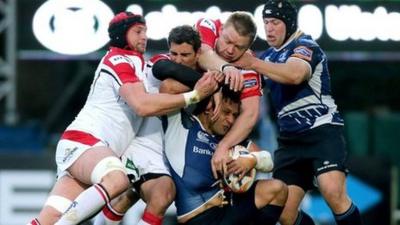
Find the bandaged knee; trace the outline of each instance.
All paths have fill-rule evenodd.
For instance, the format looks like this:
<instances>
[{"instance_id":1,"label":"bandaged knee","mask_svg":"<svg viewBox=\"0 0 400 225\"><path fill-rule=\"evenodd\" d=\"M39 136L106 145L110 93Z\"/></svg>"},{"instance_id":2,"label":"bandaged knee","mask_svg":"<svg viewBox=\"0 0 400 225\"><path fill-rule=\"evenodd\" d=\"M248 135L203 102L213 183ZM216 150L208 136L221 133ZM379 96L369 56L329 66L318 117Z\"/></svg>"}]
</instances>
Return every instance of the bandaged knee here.
<instances>
[{"instance_id":1,"label":"bandaged knee","mask_svg":"<svg viewBox=\"0 0 400 225\"><path fill-rule=\"evenodd\" d=\"M100 183L103 177L107 174L112 171L120 171L126 174L126 172L125 168L122 163L118 158L113 156L110 156L103 159L98 163L97 164L93 170L91 176L91 181L93 184Z\"/></svg>"},{"instance_id":2,"label":"bandaged knee","mask_svg":"<svg viewBox=\"0 0 400 225\"><path fill-rule=\"evenodd\" d=\"M273 167L273 161L271 155L268 151L264 150L260 150L262 151L252 152L249 153L256 158L257 162L255 168L260 171L264 172L268 172L272 171Z\"/></svg>"},{"instance_id":3,"label":"bandaged knee","mask_svg":"<svg viewBox=\"0 0 400 225\"><path fill-rule=\"evenodd\" d=\"M49 196L45 203L45 206L50 206L57 210L58 212L63 213L67 210L70 205L71 205L72 201L64 197L56 195L53 195Z\"/></svg>"}]
</instances>

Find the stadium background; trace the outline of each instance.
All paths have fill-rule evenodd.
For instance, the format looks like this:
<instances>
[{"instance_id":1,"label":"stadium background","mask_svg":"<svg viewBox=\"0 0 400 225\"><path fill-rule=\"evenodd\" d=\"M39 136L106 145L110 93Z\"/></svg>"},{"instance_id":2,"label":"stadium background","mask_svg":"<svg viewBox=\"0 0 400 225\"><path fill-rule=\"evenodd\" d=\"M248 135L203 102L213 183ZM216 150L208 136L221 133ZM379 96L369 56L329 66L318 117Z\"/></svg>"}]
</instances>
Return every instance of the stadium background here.
<instances>
[{"instance_id":1,"label":"stadium background","mask_svg":"<svg viewBox=\"0 0 400 225\"><path fill-rule=\"evenodd\" d=\"M135 1L117 0L82 0L78 1L58 0L41 1L21 0L0 0L0 211L0 225L11 225L24 224L37 214L54 180L55 163L54 158L55 145L62 131L74 117L84 103L95 68L106 47L99 46L98 50L76 55L58 53L48 48L33 30L35 12L41 7L47 5L69 6L67 17L85 11L84 5L90 2L99 5L99 11L107 7L114 13L125 9L142 10L147 19L156 24L154 31L161 30L177 24L187 15L195 16L207 12L216 18L223 12L238 10L248 11L257 17L257 10L264 2L257 0L242 1L238 0L139 0ZM316 35L320 31L318 42L328 55L332 80L333 94L346 121L346 138L349 145L351 177L348 186L350 194L362 210L365 224L400 224L398 176L400 161L400 102L400 1L296 1L298 6L307 7L316 14L315 18L304 19L305 24L315 21ZM58 26L54 21L62 11L47 7L48 20L41 24L50 28L50 36L62 31L67 25L66 40L58 44L71 49L75 47L79 50L79 44L88 45L83 38L79 39L82 34L82 24L71 18L69 23ZM328 210L317 193L312 193L306 198L303 208L311 213L321 225L333 224ZM167 47L165 39L156 40L149 39L147 57L152 54L166 51ZM329 14L327 8L332 7L357 7L361 14ZM257 53L268 47L258 38L252 49ZM329 22L338 24L345 31L336 35L333 30L328 29ZM132 224L140 209L130 211L126 224ZM384 30L390 30L392 36L383 39L378 33ZM173 208L164 224L173 224ZM96 18L96 28L101 29L102 21L101 17ZM97 7L91 7L90 13L96 14ZM257 129L253 134L255 138L261 136ZM369 29L368 33L355 31ZM77 37L78 44L72 41Z\"/></svg>"}]
</instances>

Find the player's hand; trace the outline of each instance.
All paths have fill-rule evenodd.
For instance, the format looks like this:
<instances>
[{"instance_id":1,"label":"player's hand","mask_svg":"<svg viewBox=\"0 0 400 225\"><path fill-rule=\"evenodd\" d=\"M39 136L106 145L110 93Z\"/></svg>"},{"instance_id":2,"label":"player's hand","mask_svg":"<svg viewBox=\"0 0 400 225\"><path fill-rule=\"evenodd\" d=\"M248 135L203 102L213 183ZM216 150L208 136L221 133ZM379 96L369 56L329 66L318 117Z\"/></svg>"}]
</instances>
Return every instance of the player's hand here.
<instances>
[{"instance_id":1,"label":"player's hand","mask_svg":"<svg viewBox=\"0 0 400 225\"><path fill-rule=\"evenodd\" d=\"M215 92L218 88L218 84L214 77L208 72L206 72L197 82L194 88L197 91L200 98L200 99L204 99L205 97L209 96Z\"/></svg>"},{"instance_id":2,"label":"player's hand","mask_svg":"<svg viewBox=\"0 0 400 225\"><path fill-rule=\"evenodd\" d=\"M225 78L225 77L224 73L223 73L219 71L209 71L211 72L218 83L221 84L224 82Z\"/></svg>"},{"instance_id":3,"label":"player's hand","mask_svg":"<svg viewBox=\"0 0 400 225\"><path fill-rule=\"evenodd\" d=\"M257 162L257 161L253 156L249 155L243 155L245 156L240 156L235 160L233 160L228 163L227 164L227 173L230 174L234 174L239 175L239 179L242 179L248 171L254 168Z\"/></svg>"},{"instance_id":4,"label":"player's hand","mask_svg":"<svg viewBox=\"0 0 400 225\"><path fill-rule=\"evenodd\" d=\"M235 91L239 91L242 90L244 81L242 76L240 70L233 66L234 65L224 66L222 73L223 72L225 76L225 84L229 84L230 89Z\"/></svg>"},{"instance_id":5,"label":"player's hand","mask_svg":"<svg viewBox=\"0 0 400 225\"><path fill-rule=\"evenodd\" d=\"M215 179L217 179L221 178L221 175L227 174L227 163L228 163L233 160L229 157L228 151L229 149L219 144L216 149L212 157L211 164L213 175Z\"/></svg>"},{"instance_id":6,"label":"player's hand","mask_svg":"<svg viewBox=\"0 0 400 225\"><path fill-rule=\"evenodd\" d=\"M233 63L236 66L243 69L249 70L253 70L252 66L254 62L256 59L255 55L254 57L250 52L245 52L238 60Z\"/></svg>"},{"instance_id":7,"label":"player's hand","mask_svg":"<svg viewBox=\"0 0 400 225\"><path fill-rule=\"evenodd\" d=\"M222 95L221 91L218 91L214 93L212 97L213 98L214 106L213 115L212 113L211 121L214 122L219 119L221 106L222 100Z\"/></svg>"}]
</instances>

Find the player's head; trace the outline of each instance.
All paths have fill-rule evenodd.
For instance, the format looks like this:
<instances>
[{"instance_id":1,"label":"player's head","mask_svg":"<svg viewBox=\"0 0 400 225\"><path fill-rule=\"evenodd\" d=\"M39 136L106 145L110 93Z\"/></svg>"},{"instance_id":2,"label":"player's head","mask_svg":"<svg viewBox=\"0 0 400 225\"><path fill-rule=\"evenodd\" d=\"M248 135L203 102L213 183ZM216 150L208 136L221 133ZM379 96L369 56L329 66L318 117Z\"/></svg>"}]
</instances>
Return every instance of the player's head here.
<instances>
[{"instance_id":1,"label":"player's head","mask_svg":"<svg viewBox=\"0 0 400 225\"><path fill-rule=\"evenodd\" d=\"M171 60L177 63L190 67L194 69L196 68L199 50L201 46L201 40L199 34L193 27L186 25L181 25L183 26L178 26L172 29L169 34L168 39L168 43Z\"/></svg>"},{"instance_id":2,"label":"player's head","mask_svg":"<svg viewBox=\"0 0 400 225\"><path fill-rule=\"evenodd\" d=\"M145 21L143 16L129 12L122 12L118 14L110 21L108 31L110 39L110 46L126 49L129 49L144 53L146 46L147 42L147 38L146 33L147 29Z\"/></svg>"},{"instance_id":3,"label":"player's head","mask_svg":"<svg viewBox=\"0 0 400 225\"><path fill-rule=\"evenodd\" d=\"M270 46L279 48L281 46L287 41L292 34L296 32L297 28L297 10L293 4L286 0L268 0L265 4L263 9L262 14L267 41Z\"/></svg>"},{"instance_id":4,"label":"player's head","mask_svg":"<svg viewBox=\"0 0 400 225\"><path fill-rule=\"evenodd\" d=\"M221 89L222 99L221 103L220 108L219 116L217 120L212 120L214 113L215 105L214 98L212 97L207 98L200 102L196 107L193 114L198 115L201 122L204 128L209 132L215 135L223 136L229 131L236 119L239 114L240 110L240 92L235 92L230 90L229 86L224 85Z\"/></svg>"},{"instance_id":5,"label":"player's head","mask_svg":"<svg viewBox=\"0 0 400 225\"><path fill-rule=\"evenodd\" d=\"M219 37L216 43L216 51L218 55L224 59L229 62L235 61L241 57L251 45L254 41L257 30L256 25L252 17L249 13L240 11L236 11L231 14L219 32Z\"/></svg>"}]
</instances>

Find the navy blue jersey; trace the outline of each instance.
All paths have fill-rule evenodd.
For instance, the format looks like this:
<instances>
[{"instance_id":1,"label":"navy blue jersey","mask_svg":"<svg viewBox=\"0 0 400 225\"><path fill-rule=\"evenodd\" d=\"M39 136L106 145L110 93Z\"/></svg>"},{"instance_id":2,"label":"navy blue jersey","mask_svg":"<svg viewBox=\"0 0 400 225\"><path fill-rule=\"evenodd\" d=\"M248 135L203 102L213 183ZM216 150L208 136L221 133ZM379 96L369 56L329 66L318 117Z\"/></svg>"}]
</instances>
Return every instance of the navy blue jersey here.
<instances>
[{"instance_id":1,"label":"navy blue jersey","mask_svg":"<svg viewBox=\"0 0 400 225\"><path fill-rule=\"evenodd\" d=\"M214 185L217 180L213 177L211 166L211 159L219 139L218 137L208 134L202 126L196 117L188 115L183 111L168 116L168 123L165 135L165 151L168 162L171 168L171 175L176 185L177 191L175 202L178 216L182 216L192 211L205 203L215 195L219 193L220 189L218 185Z\"/></svg>"},{"instance_id":2,"label":"navy blue jersey","mask_svg":"<svg viewBox=\"0 0 400 225\"><path fill-rule=\"evenodd\" d=\"M213 176L211 168L211 158L221 137L215 136L208 133L202 126L197 117L188 114L182 110L173 114L168 115L168 121L167 128L165 132L165 154L170 168L170 172L176 186L176 194L175 203L177 210L178 219L183 216L190 213L194 210L200 207L215 196L222 192L216 180ZM247 140L241 144L247 146L250 142Z\"/></svg>"},{"instance_id":3,"label":"navy blue jersey","mask_svg":"<svg viewBox=\"0 0 400 225\"><path fill-rule=\"evenodd\" d=\"M272 103L277 112L278 124L280 132L286 134L293 134L305 131L319 126L325 124L332 124L343 125L343 121L337 110L337 107L331 95L330 77L328 69L327 58L325 54L316 42L310 36L298 31L288 42L279 49L274 48L270 48L263 53L260 57L262 60L277 63L285 63L290 57L294 57L307 63L310 67L311 73L309 79L298 85L289 85L276 82L270 79L266 79L266 84L270 91L272 99Z\"/></svg>"}]
</instances>

